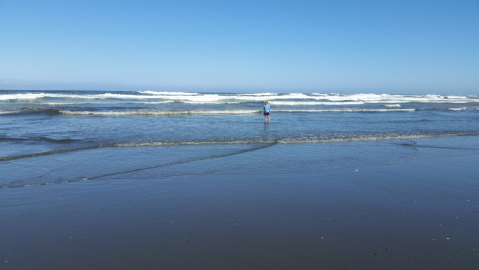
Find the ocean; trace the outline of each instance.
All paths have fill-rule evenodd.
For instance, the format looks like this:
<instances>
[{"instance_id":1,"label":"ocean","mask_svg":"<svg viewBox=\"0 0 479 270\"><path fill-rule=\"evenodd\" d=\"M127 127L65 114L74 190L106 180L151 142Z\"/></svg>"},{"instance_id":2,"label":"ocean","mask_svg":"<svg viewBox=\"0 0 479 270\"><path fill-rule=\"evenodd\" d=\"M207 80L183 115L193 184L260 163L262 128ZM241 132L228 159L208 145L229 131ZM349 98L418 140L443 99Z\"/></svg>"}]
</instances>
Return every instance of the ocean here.
<instances>
[{"instance_id":1,"label":"ocean","mask_svg":"<svg viewBox=\"0 0 479 270\"><path fill-rule=\"evenodd\" d=\"M284 93L210 93L143 91L0 91L0 162L28 159L44 156L61 156L67 153L105 148L118 150L119 156L125 148L146 147L162 149L166 147L187 145L192 146L220 146L238 149L268 145L295 144L323 144L335 142L362 141L400 141L404 144L408 140L427 137L479 136L479 97L468 96L413 95L367 94ZM261 111L264 100L270 101L272 109L271 124L264 124ZM23 185L9 176L7 181L0 181L2 187ZM29 179L26 184L47 183L54 180L34 180L28 176L21 176Z\"/></svg>"}]
</instances>

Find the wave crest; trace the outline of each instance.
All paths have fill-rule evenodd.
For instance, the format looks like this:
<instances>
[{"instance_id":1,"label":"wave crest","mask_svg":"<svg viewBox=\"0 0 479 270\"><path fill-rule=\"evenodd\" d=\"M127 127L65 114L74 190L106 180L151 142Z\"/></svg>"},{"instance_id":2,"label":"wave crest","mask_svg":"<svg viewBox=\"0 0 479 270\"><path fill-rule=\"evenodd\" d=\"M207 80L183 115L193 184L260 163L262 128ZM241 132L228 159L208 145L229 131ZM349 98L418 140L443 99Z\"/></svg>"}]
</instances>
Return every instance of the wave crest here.
<instances>
[{"instance_id":1,"label":"wave crest","mask_svg":"<svg viewBox=\"0 0 479 270\"><path fill-rule=\"evenodd\" d=\"M179 102L194 102L200 104L218 103L227 102L260 102L266 100L277 102L325 102L317 105L332 105L333 102L337 104L354 102L368 104L397 104L414 102L419 103L479 103L479 98L475 97L460 96L424 95L408 95L374 94L370 93L358 94L311 93L313 94L299 93L255 93L233 94L209 93L181 92L155 91L147 90L149 91L129 92L124 93L120 92L94 93L90 92L80 93L58 93L44 92L4 94L0 94L0 101L21 101L51 98L61 99L88 100L96 99L103 100L114 99L148 100L148 99ZM300 104L289 103L292 105L302 105Z\"/></svg>"}]
</instances>

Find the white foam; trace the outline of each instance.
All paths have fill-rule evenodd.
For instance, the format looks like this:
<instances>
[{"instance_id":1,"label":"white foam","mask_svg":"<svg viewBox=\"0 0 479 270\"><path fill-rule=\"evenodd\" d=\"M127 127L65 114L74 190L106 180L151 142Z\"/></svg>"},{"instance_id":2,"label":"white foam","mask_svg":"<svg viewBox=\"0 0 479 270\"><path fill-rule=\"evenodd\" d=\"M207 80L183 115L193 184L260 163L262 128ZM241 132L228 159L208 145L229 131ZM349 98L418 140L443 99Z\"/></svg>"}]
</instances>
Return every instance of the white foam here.
<instances>
[{"instance_id":1,"label":"white foam","mask_svg":"<svg viewBox=\"0 0 479 270\"><path fill-rule=\"evenodd\" d=\"M82 103L68 102L43 102L39 103L39 104L47 106L57 106L74 105L80 104Z\"/></svg>"},{"instance_id":2,"label":"white foam","mask_svg":"<svg viewBox=\"0 0 479 270\"><path fill-rule=\"evenodd\" d=\"M145 110L127 111L73 111L63 110L59 113L67 115L85 115L108 116L114 116L137 115L183 115L196 114L200 115L202 114L206 115L211 114L211 115L220 114L246 114L259 113L259 110L200 110L178 111L149 111Z\"/></svg>"},{"instance_id":3,"label":"white foam","mask_svg":"<svg viewBox=\"0 0 479 270\"><path fill-rule=\"evenodd\" d=\"M160 111L144 110L122 111L77 111L61 110L60 113L66 115L82 115L105 116L118 116L141 115L210 115L233 114L249 114L260 113L260 110L194 110L172 111ZM276 110L273 112L284 113L306 113L339 112L414 112L416 109L358 109L348 108L346 109L307 109L285 110Z\"/></svg>"},{"instance_id":4,"label":"white foam","mask_svg":"<svg viewBox=\"0 0 479 270\"><path fill-rule=\"evenodd\" d=\"M167 95L176 96L180 95L181 96L185 96L198 95L198 93L188 92L178 92L162 91L158 91L148 90L146 91L140 91L137 93L152 95Z\"/></svg>"},{"instance_id":5,"label":"white foam","mask_svg":"<svg viewBox=\"0 0 479 270\"><path fill-rule=\"evenodd\" d=\"M266 92L264 93L256 93L246 94L242 94L240 95L247 96L276 96L277 94L278 93Z\"/></svg>"},{"instance_id":6,"label":"white foam","mask_svg":"<svg viewBox=\"0 0 479 270\"><path fill-rule=\"evenodd\" d=\"M419 95L401 95L379 94L355 94L351 95L331 94L322 94L316 93L309 95L301 93L278 94L274 93L242 94L209 94L185 93L175 94L173 91L166 94L159 92L152 96L162 99L193 103L213 103L238 102L260 102L268 100L279 105L278 101L291 102L325 102L316 104L321 105L340 105L341 102L346 102L360 104L373 103L396 104L413 102L426 103L479 103L479 99L470 98L462 96ZM144 97L141 95L132 98L139 98ZM292 105L295 103L288 103Z\"/></svg>"},{"instance_id":7,"label":"white foam","mask_svg":"<svg viewBox=\"0 0 479 270\"><path fill-rule=\"evenodd\" d=\"M4 115L15 114L22 112L19 110L12 110L10 111L0 111L0 115Z\"/></svg>"},{"instance_id":8,"label":"white foam","mask_svg":"<svg viewBox=\"0 0 479 270\"><path fill-rule=\"evenodd\" d=\"M398 108L403 107L399 104L387 104L383 106L386 106L384 107L393 108Z\"/></svg>"},{"instance_id":9,"label":"white foam","mask_svg":"<svg viewBox=\"0 0 479 270\"><path fill-rule=\"evenodd\" d=\"M199 104L204 103L208 104L215 103L224 103L247 102L261 102L267 100L277 100L306 99L312 99L312 97L304 94L295 94L276 95L276 94L269 95L263 94L259 95L247 94L236 94L232 95L226 94L206 94L186 96L187 95L155 95L156 97L168 100L173 100L181 102Z\"/></svg>"},{"instance_id":10,"label":"white foam","mask_svg":"<svg viewBox=\"0 0 479 270\"><path fill-rule=\"evenodd\" d=\"M453 108L448 108L448 110L455 111L462 111L467 110L467 107L451 107Z\"/></svg>"},{"instance_id":11,"label":"white foam","mask_svg":"<svg viewBox=\"0 0 479 270\"><path fill-rule=\"evenodd\" d=\"M109 98L118 99L158 99L161 97L154 95L141 95L123 94L109 93L105 93L103 94L94 95L87 97L90 98L109 99Z\"/></svg>"},{"instance_id":12,"label":"white foam","mask_svg":"<svg viewBox=\"0 0 479 270\"><path fill-rule=\"evenodd\" d=\"M163 104L172 103L175 101L169 100L165 101L157 101L141 102L129 102L127 103L143 104Z\"/></svg>"},{"instance_id":13,"label":"white foam","mask_svg":"<svg viewBox=\"0 0 479 270\"><path fill-rule=\"evenodd\" d=\"M271 105L286 106L313 106L320 105L333 106L354 105L360 105L365 104L365 102L357 101L334 102L314 101L271 101L270 103Z\"/></svg>"},{"instance_id":14,"label":"white foam","mask_svg":"<svg viewBox=\"0 0 479 270\"><path fill-rule=\"evenodd\" d=\"M190 101L182 100L181 103L190 104L239 104L242 102L240 101ZM170 101L173 102L175 101Z\"/></svg>"},{"instance_id":15,"label":"white foam","mask_svg":"<svg viewBox=\"0 0 479 270\"><path fill-rule=\"evenodd\" d=\"M295 110L276 110L272 112L293 112L291 113L298 112L312 113L331 112L382 112L413 112L417 110L413 108L401 109L371 109L351 108L345 108L343 109L315 109Z\"/></svg>"},{"instance_id":16,"label":"white foam","mask_svg":"<svg viewBox=\"0 0 479 270\"><path fill-rule=\"evenodd\" d=\"M80 100L89 99L87 100L96 99L162 99L158 96L148 95L143 95L121 94L114 93L94 94L67 94L45 93L27 93L25 94L3 94L5 95L0 94L0 101L17 100L31 100L45 98L56 98L75 99Z\"/></svg>"},{"instance_id":17,"label":"white foam","mask_svg":"<svg viewBox=\"0 0 479 270\"><path fill-rule=\"evenodd\" d=\"M31 100L45 97L47 95L43 93L28 93L26 94L6 94L0 95L0 99L1 101L16 100Z\"/></svg>"},{"instance_id":18,"label":"white foam","mask_svg":"<svg viewBox=\"0 0 479 270\"><path fill-rule=\"evenodd\" d=\"M475 98L469 98L465 96L451 96L431 95L433 94L425 95L402 95L380 94L354 94L350 95L334 94L329 94L313 93L312 95L320 99L334 101L363 101L367 103L406 103L410 102L429 103L460 103L479 102L479 99Z\"/></svg>"},{"instance_id":19,"label":"white foam","mask_svg":"<svg viewBox=\"0 0 479 270\"><path fill-rule=\"evenodd\" d=\"M234 94L207 94L187 92L142 91L137 94L117 93L88 94L88 91L84 94L46 93L34 93L0 94L0 101L17 100L31 100L45 98L60 98L82 100L92 100L97 99L101 100L116 99L143 100L150 100L179 102L199 104L211 104L247 102L260 102L268 100L277 105L320 105L367 104L372 103L387 104L391 104L391 107L398 107L398 104L414 102L423 103L479 103L479 98L475 98L463 96L420 95L401 95L379 94L354 94L350 95L338 94L329 94L315 93L311 94L295 93L284 94L270 93Z\"/></svg>"}]
</instances>

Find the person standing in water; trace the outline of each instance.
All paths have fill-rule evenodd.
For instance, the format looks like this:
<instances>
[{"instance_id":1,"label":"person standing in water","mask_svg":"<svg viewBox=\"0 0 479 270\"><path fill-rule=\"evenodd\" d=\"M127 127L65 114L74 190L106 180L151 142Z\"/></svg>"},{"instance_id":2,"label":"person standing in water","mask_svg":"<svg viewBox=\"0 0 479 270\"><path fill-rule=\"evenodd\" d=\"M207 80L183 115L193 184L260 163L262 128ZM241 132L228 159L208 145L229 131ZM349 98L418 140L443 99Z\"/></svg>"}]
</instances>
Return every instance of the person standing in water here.
<instances>
[{"instance_id":1,"label":"person standing in water","mask_svg":"<svg viewBox=\"0 0 479 270\"><path fill-rule=\"evenodd\" d=\"M264 123L269 123L270 121L270 119L271 109L269 104L268 101L264 101L263 112L264 119Z\"/></svg>"}]
</instances>

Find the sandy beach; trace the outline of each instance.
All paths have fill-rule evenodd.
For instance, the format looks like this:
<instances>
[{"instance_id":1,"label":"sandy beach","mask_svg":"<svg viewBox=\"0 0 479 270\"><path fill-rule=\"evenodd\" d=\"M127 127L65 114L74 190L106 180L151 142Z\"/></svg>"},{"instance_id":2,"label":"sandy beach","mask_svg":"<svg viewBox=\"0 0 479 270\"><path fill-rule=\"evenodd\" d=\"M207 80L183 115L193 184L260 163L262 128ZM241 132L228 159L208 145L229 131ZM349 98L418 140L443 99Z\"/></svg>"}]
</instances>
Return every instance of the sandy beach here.
<instances>
[{"instance_id":1,"label":"sandy beach","mask_svg":"<svg viewBox=\"0 0 479 270\"><path fill-rule=\"evenodd\" d=\"M308 145L210 146L183 146L159 148L143 147L119 149L99 149L5 162L1 164L3 188L0 192L0 249L1 269L476 269L479 264L479 186L477 182L479 154L479 142L476 137L417 139L414 145L407 141L350 142ZM46 174L57 182L29 185L28 179L40 179ZM23 178L27 183L15 186Z\"/></svg>"}]
</instances>

